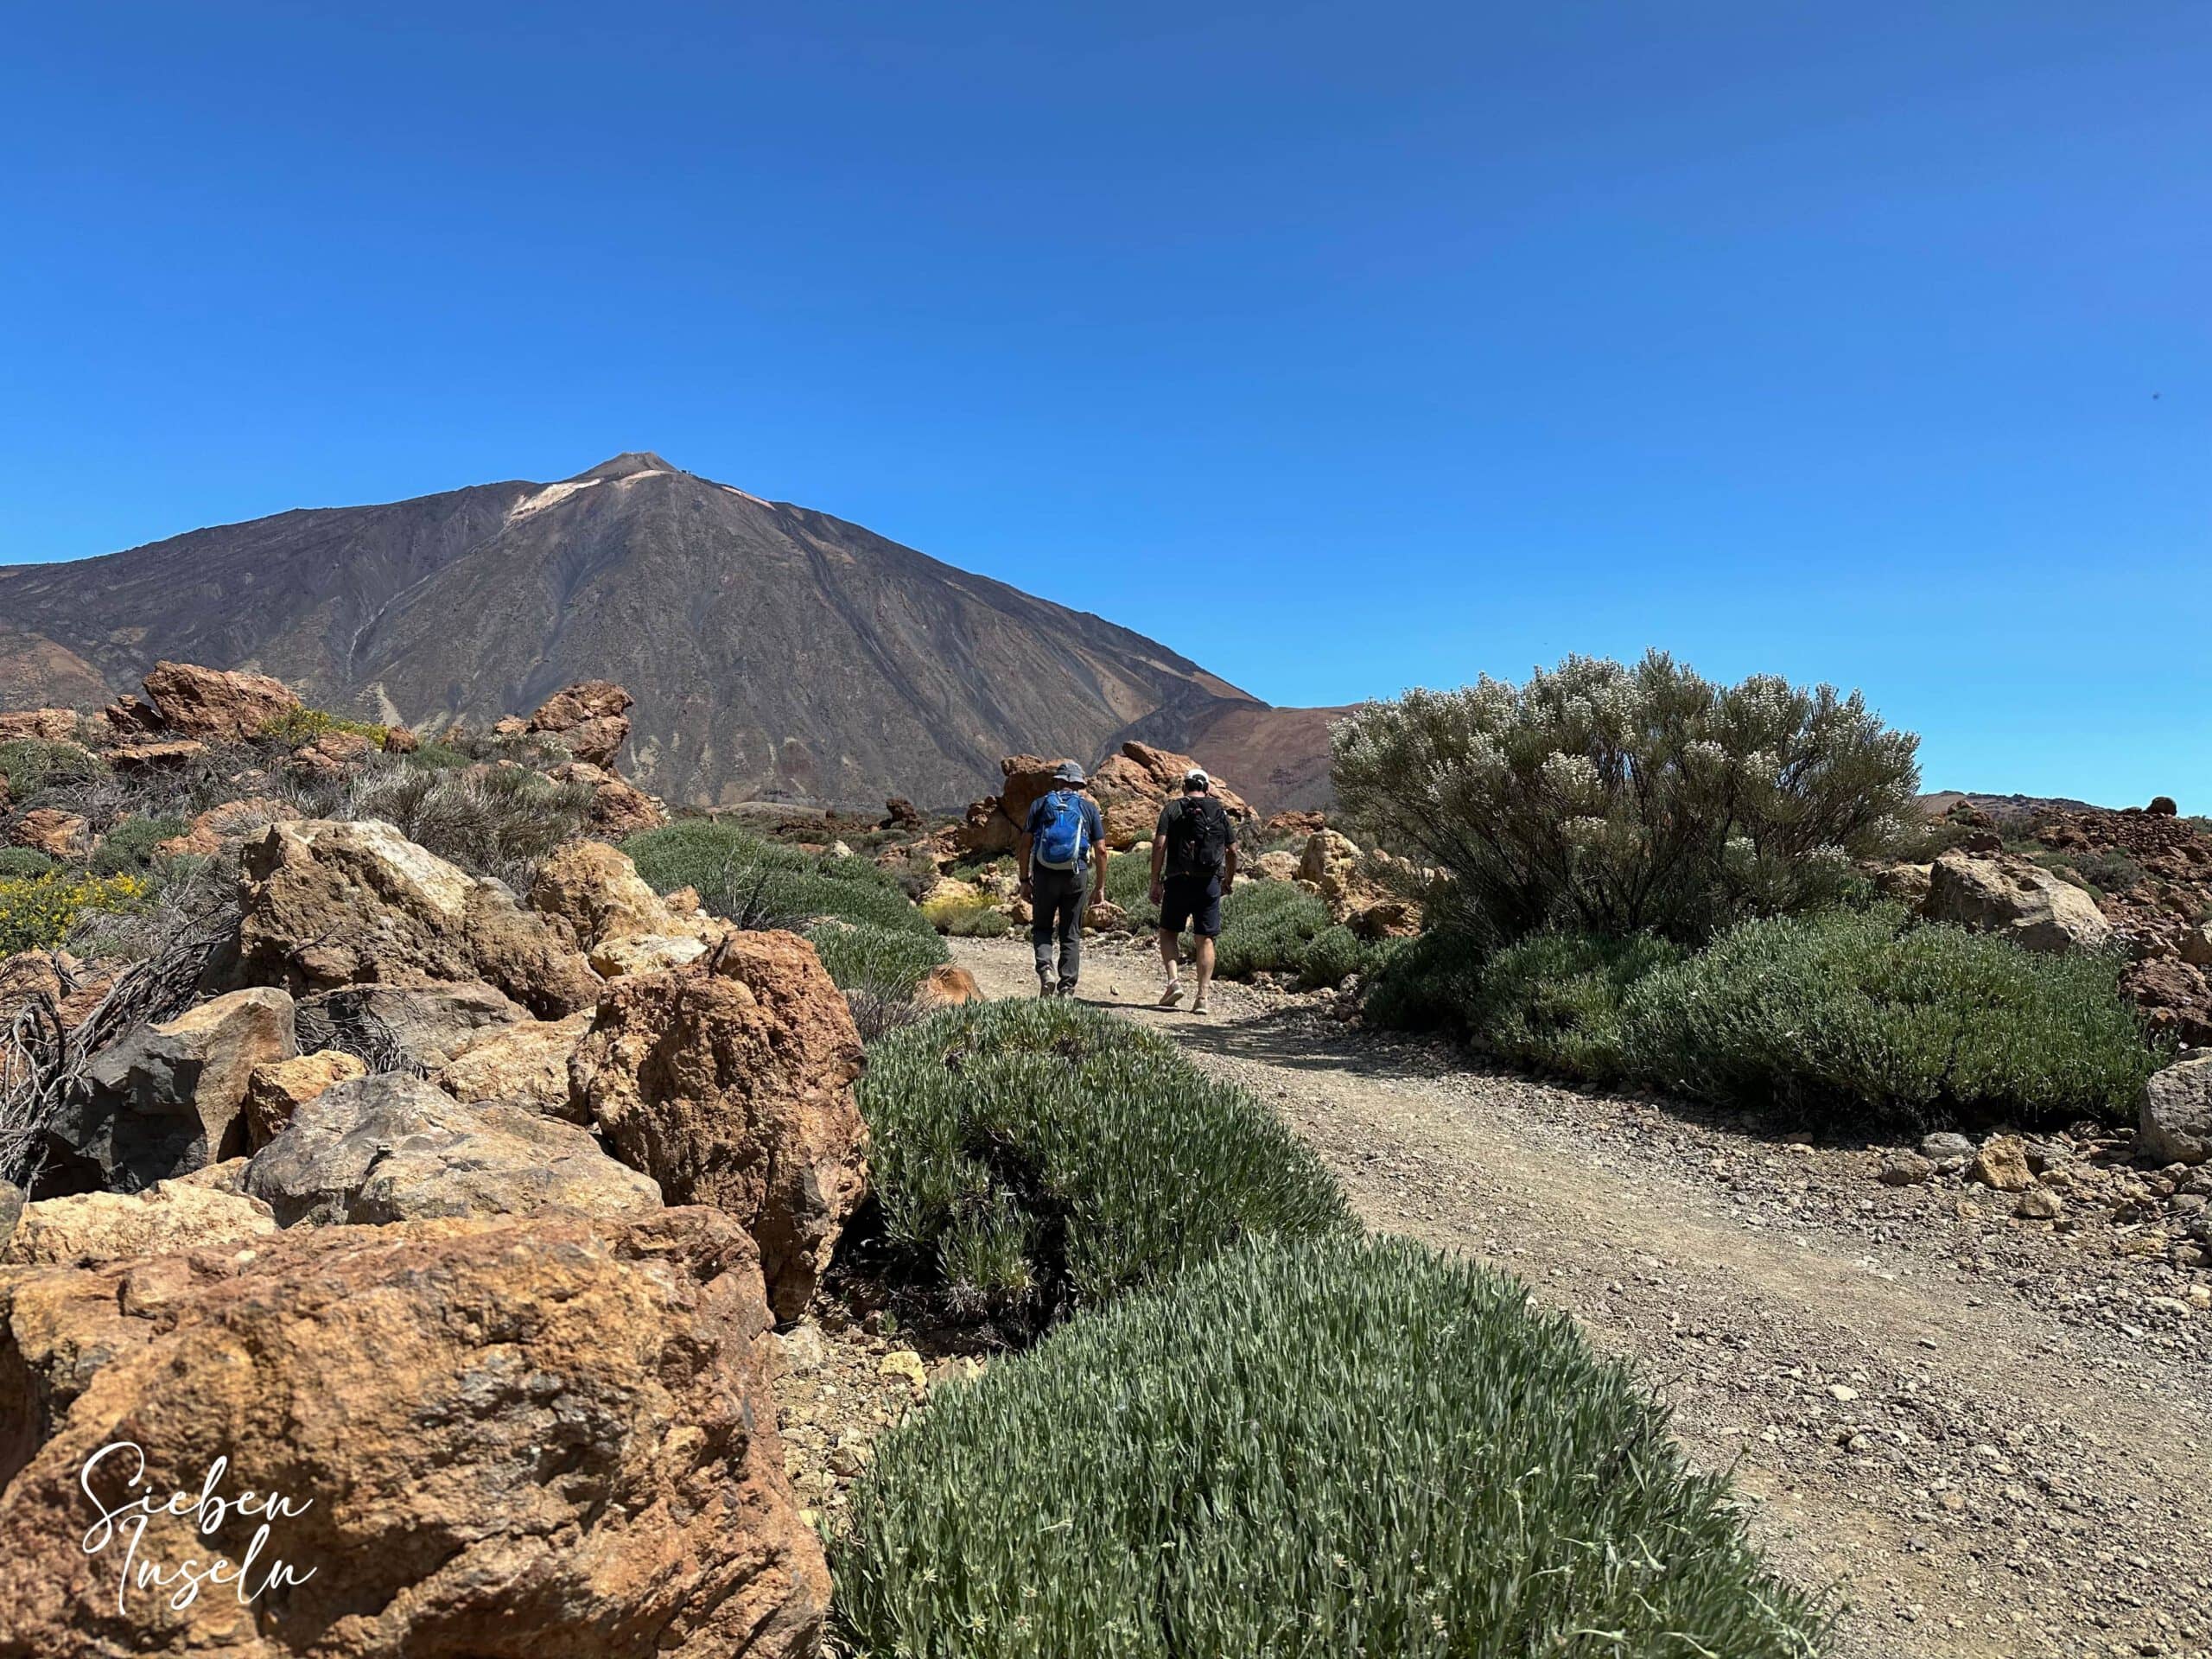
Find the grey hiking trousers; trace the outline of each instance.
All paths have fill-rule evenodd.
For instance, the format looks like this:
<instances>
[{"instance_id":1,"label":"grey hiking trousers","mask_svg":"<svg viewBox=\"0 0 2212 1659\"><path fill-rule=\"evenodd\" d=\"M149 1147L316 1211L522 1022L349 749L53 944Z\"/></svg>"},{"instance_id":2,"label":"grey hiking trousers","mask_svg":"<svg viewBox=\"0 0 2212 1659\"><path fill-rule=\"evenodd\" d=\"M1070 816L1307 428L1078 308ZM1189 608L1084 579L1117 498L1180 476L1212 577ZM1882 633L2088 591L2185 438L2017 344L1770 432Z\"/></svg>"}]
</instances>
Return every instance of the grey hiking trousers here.
<instances>
[{"instance_id":1,"label":"grey hiking trousers","mask_svg":"<svg viewBox=\"0 0 2212 1659\"><path fill-rule=\"evenodd\" d=\"M1083 917L1086 908L1090 876L1086 867L1070 871L1038 866L1032 869L1032 941L1039 979L1054 977L1053 945L1058 936L1057 981L1062 991L1075 988L1081 970Z\"/></svg>"}]
</instances>

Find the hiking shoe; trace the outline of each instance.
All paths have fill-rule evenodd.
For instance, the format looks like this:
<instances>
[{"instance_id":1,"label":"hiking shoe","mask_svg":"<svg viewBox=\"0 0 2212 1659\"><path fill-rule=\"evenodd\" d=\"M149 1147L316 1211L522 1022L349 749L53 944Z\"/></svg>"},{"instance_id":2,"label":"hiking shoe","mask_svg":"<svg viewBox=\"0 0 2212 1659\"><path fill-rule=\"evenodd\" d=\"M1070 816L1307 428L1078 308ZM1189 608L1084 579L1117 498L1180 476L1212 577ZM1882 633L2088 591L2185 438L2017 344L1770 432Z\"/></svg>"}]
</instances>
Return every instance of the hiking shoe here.
<instances>
[{"instance_id":1,"label":"hiking shoe","mask_svg":"<svg viewBox=\"0 0 2212 1659\"><path fill-rule=\"evenodd\" d=\"M1170 980L1164 988L1157 1006L1163 1008L1172 1008L1180 1001L1184 993L1180 980Z\"/></svg>"},{"instance_id":2,"label":"hiking shoe","mask_svg":"<svg viewBox=\"0 0 2212 1659\"><path fill-rule=\"evenodd\" d=\"M1074 998L1077 989L1077 982L1073 980L1062 980L1058 986L1058 995L1063 998Z\"/></svg>"},{"instance_id":3,"label":"hiking shoe","mask_svg":"<svg viewBox=\"0 0 2212 1659\"><path fill-rule=\"evenodd\" d=\"M1189 1011L1193 1014L1202 1016L1209 1015L1211 1012L1209 1005L1204 1000L1193 1002Z\"/></svg>"},{"instance_id":4,"label":"hiking shoe","mask_svg":"<svg viewBox=\"0 0 2212 1659\"><path fill-rule=\"evenodd\" d=\"M1053 981L1047 977L1040 976L1039 980L1039 989L1038 994L1040 998L1048 999L1054 997L1058 994L1056 986Z\"/></svg>"}]
</instances>

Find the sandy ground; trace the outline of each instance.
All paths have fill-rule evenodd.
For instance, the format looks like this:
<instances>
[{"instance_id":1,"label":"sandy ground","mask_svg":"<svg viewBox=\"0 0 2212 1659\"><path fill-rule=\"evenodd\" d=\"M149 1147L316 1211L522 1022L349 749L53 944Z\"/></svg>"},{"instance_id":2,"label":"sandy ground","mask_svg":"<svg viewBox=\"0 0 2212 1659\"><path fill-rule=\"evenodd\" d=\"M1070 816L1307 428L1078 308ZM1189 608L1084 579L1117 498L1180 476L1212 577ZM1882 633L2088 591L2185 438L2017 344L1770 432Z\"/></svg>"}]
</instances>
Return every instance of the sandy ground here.
<instances>
[{"instance_id":1,"label":"sandy ground","mask_svg":"<svg viewBox=\"0 0 2212 1659\"><path fill-rule=\"evenodd\" d=\"M1309 1139L1342 1179L1364 1221L1510 1269L1581 1322L1596 1344L1630 1358L1672 1406L1681 1441L1704 1465L1730 1469L1780 1570L1808 1586L1838 1585L1847 1605L1832 1652L1841 1656L2212 1655L2212 1315L2174 1336L2060 1317L2010 1283L1957 1259L1936 1228L1905 1224L1838 1183L1807 1149L1693 1122L1657 1105L1584 1094L1478 1068L1435 1047L1365 1038L1298 1006L1224 985L1209 1019L1149 1008L1159 979L1147 951L1109 943L1090 952L1081 997L1175 1037L1200 1066L1257 1095ZM994 997L1035 994L1026 940L954 941L956 957Z\"/></svg>"}]
</instances>

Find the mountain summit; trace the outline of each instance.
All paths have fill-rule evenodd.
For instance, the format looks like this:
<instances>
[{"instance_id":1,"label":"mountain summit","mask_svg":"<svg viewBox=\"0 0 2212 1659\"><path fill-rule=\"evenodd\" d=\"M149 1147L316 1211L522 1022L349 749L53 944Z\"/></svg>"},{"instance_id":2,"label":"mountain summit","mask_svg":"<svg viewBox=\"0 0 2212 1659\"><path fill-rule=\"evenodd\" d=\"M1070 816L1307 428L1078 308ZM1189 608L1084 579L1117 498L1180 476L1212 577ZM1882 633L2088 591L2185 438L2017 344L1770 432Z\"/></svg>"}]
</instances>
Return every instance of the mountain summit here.
<instances>
[{"instance_id":1,"label":"mountain summit","mask_svg":"<svg viewBox=\"0 0 2212 1659\"><path fill-rule=\"evenodd\" d=\"M1126 734L1170 733L1205 760L1205 729L1228 718L1240 733L1274 711L1154 640L939 562L826 513L760 499L632 451L561 481L494 483L381 505L293 511L76 563L0 568L0 690L9 701L92 705L128 688L159 658L271 672L325 706L416 725L489 721L582 677L612 678L636 694L631 770L658 794L699 804L774 798L858 804L898 792L936 806L959 804L995 780L1001 755L1032 751L1096 760Z\"/></svg>"}]
</instances>

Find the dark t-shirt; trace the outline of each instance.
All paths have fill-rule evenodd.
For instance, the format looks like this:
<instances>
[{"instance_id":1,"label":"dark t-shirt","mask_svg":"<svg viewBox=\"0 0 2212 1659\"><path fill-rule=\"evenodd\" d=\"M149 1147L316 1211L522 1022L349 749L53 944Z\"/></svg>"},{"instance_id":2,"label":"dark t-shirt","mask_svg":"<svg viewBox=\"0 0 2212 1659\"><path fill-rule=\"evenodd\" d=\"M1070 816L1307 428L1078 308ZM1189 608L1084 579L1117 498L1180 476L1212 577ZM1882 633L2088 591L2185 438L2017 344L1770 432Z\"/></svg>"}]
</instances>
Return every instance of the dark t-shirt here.
<instances>
[{"instance_id":1,"label":"dark t-shirt","mask_svg":"<svg viewBox=\"0 0 2212 1659\"><path fill-rule=\"evenodd\" d=\"M1186 879L1217 883L1223 874L1226 861L1227 836L1224 836L1222 854L1210 867L1203 870L1178 872L1175 863L1175 844L1171 836L1183 816L1209 808L1224 818L1224 828L1227 830L1225 809L1207 795L1183 795L1170 799L1162 806L1154 835L1167 847L1167 853L1162 873L1166 880Z\"/></svg>"},{"instance_id":2,"label":"dark t-shirt","mask_svg":"<svg viewBox=\"0 0 2212 1659\"><path fill-rule=\"evenodd\" d=\"M1096 803L1087 795L1077 791L1073 792L1084 824L1088 848L1095 848L1103 843L1104 835L1102 813ZM1052 791L1033 802L1026 823L1026 832L1033 842L1042 833L1045 809ZM1089 858L1087 854L1076 868L1080 870L1087 868ZM1049 867L1034 864L1033 854L1033 869L1042 869Z\"/></svg>"}]
</instances>

